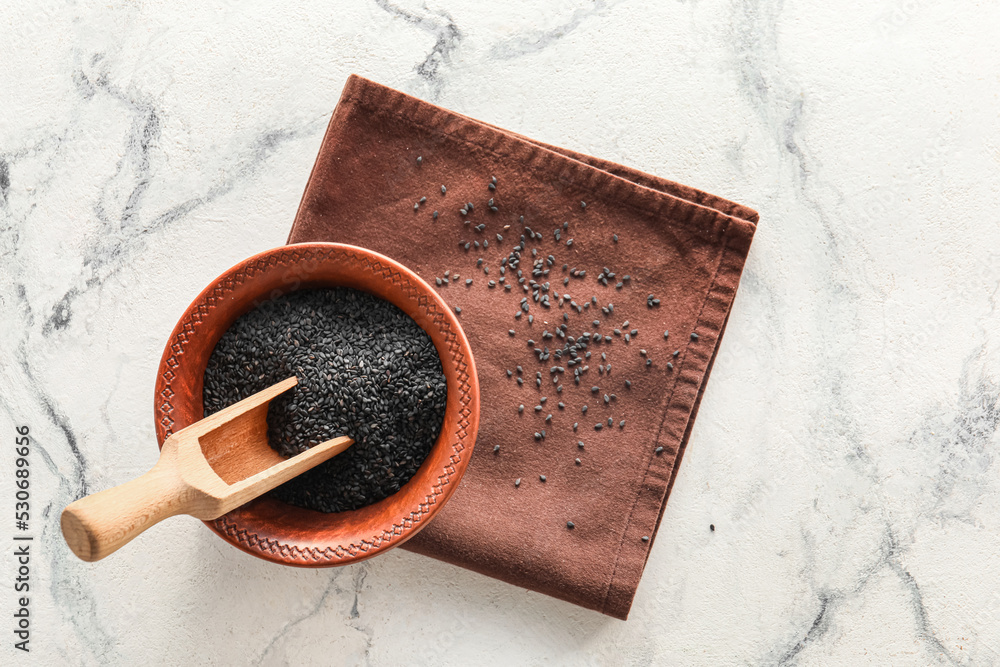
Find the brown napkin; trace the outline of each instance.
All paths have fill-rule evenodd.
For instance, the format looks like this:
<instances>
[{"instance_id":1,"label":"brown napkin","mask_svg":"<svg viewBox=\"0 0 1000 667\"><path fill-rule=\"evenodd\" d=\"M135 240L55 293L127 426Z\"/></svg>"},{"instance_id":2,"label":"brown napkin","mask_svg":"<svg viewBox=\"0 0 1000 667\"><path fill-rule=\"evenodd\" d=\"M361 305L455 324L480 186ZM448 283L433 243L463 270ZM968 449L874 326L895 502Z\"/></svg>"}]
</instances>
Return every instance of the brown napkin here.
<instances>
[{"instance_id":1,"label":"brown napkin","mask_svg":"<svg viewBox=\"0 0 1000 667\"><path fill-rule=\"evenodd\" d=\"M402 262L430 283L450 272L438 291L456 309L475 354L482 396L480 431L473 458L457 492L430 525L403 547L623 619L628 613L682 456L759 217L753 210L697 190L592 157L550 146L438 107L352 75L332 116L288 242L333 241L367 247ZM586 332L603 339L578 349L579 364L563 349ZM523 233L525 248L519 253L524 289L515 270L501 264L520 243ZM549 308L534 300L531 281L548 285ZM532 276L536 259L549 274ZM524 296L530 309L516 319ZM542 362L533 348L550 351ZM605 268L615 276L599 280ZM557 332L565 321L565 340Z\"/></svg>"}]
</instances>

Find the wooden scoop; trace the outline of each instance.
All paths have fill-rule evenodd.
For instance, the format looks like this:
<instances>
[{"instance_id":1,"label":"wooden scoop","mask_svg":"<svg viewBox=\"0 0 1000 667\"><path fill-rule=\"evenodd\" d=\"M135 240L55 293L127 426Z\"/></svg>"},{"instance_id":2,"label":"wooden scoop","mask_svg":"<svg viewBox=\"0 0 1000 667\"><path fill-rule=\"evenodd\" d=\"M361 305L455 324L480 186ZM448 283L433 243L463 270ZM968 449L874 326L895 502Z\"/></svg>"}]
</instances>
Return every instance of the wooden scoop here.
<instances>
[{"instance_id":1,"label":"wooden scoop","mask_svg":"<svg viewBox=\"0 0 1000 667\"><path fill-rule=\"evenodd\" d=\"M184 513L203 520L213 520L347 449L354 441L347 437L334 438L286 460L268 445L266 417L269 401L297 384L297 378L291 377L191 425L172 435L164 442L158 462L150 471L124 484L80 499L67 506L61 516L62 532L69 547L80 559L93 562L111 554L151 526L168 517Z\"/></svg>"}]
</instances>

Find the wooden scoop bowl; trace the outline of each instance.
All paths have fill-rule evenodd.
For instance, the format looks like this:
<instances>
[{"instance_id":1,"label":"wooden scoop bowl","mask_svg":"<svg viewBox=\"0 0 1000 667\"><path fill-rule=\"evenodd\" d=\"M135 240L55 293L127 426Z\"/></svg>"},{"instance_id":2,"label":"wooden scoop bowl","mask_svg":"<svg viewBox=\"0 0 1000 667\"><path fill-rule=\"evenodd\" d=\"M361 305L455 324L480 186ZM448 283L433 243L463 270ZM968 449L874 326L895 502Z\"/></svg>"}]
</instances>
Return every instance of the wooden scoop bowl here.
<instances>
[{"instance_id":1,"label":"wooden scoop bowl","mask_svg":"<svg viewBox=\"0 0 1000 667\"><path fill-rule=\"evenodd\" d=\"M158 462L150 471L124 484L80 499L67 506L61 516L61 528L67 544L80 559L93 562L111 554L157 522L178 514L188 514L203 520L214 520L343 451L354 443L349 437L334 438L286 460L268 445L266 420L269 401L297 384L297 378L291 377L175 433L164 442Z\"/></svg>"}]
</instances>

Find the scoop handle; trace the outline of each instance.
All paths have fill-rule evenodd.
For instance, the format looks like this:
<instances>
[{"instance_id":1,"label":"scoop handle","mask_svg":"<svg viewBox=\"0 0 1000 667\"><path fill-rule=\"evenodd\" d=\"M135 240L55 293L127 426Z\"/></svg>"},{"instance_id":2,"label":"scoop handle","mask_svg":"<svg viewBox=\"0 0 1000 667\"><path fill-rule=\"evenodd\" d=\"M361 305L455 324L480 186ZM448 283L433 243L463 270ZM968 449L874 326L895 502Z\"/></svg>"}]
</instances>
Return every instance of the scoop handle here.
<instances>
[{"instance_id":1,"label":"scoop handle","mask_svg":"<svg viewBox=\"0 0 1000 667\"><path fill-rule=\"evenodd\" d=\"M75 555L85 561L92 562L106 557L161 520L186 511L186 488L172 467L163 464L162 460L154 468L137 478L115 487L87 496L68 505L61 514L61 529L66 542Z\"/></svg>"}]
</instances>

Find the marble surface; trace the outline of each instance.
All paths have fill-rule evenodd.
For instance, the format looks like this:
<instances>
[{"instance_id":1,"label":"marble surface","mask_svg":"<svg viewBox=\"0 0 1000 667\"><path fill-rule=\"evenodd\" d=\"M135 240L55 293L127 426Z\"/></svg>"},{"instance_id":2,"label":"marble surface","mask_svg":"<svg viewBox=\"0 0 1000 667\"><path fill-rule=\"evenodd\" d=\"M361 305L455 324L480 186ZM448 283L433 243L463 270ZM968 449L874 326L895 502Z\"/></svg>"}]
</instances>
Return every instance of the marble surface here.
<instances>
[{"instance_id":1,"label":"marble surface","mask_svg":"<svg viewBox=\"0 0 1000 667\"><path fill-rule=\"evenodd\" d=\"M5 628L0 663L51 665L397 665L860 665L1000 664L1000 291L1000 45L1000 5L916 0L829 3L816 0L579 1L488 3L460 1L59 3L6 2L0 23L0 475L0 508L12 506L14 425L29 424L33 434L32 653L17 653ZM251 253L283 243L340 88L352 72L532 137L628 164L747 204L761 212L760 225L707 394L631 615L625 623L399 550L362 565L316 571L282 568L237 552L194 520L171 519L102 564L83 564L69 554L58 533L58 513L71 499L135 477L156 461L151 395L161 348L183 307L219 272ZM0 572L13 579L13 548L3 547ZM13 613L15 594L4 583L0 614ZM4 519L0 535L10 545L13 521Z\"/></svg>"}]
</instances>

